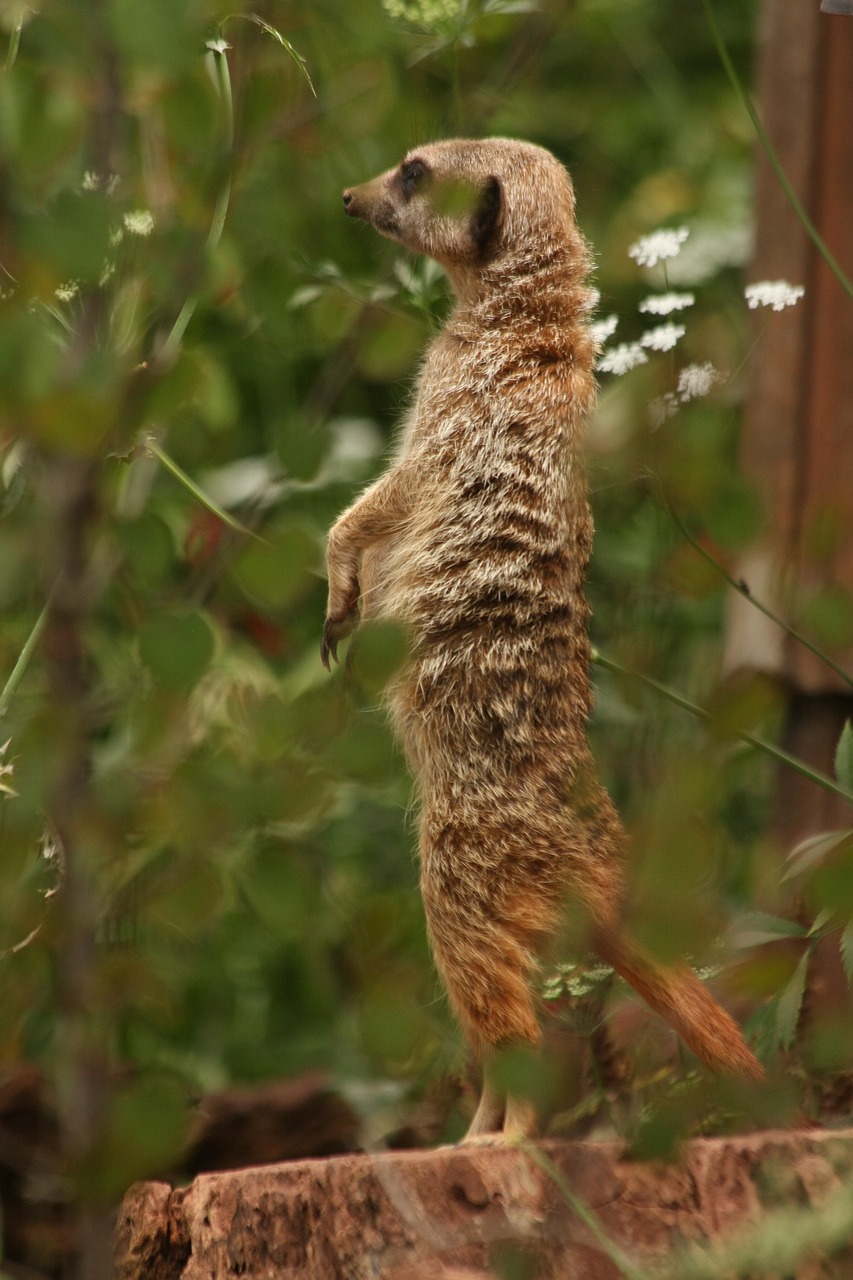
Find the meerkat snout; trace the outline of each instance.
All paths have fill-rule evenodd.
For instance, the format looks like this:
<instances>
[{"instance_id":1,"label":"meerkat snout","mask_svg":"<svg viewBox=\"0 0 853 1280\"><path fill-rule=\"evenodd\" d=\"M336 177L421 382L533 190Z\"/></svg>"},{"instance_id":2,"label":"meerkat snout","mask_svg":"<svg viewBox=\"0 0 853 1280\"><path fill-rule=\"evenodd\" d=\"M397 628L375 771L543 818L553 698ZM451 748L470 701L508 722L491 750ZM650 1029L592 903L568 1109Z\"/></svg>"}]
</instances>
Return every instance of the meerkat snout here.
<instances>
[{"instance_id":1,"label":"meerkat snout","mask_svg":"<svg viewBox=\"0 0 853 1280\"><path fill-rule=\"evenodd\" d=\"M347 213L351 213L351 208L353 201L353 196L351 190L345 190L342 197L345 210Z\"/></svg>"}]
</instances>

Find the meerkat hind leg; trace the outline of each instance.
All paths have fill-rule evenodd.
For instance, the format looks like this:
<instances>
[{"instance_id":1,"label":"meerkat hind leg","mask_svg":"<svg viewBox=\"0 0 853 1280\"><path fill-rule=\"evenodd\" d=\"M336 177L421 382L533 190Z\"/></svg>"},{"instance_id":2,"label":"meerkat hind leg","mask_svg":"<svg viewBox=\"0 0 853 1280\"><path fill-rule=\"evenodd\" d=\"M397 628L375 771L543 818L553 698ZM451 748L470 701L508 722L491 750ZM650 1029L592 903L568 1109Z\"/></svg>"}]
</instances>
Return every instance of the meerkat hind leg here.
<instances>
[{"instance_id":1,"label":"meerkat hind leg","mask_svg":"<svg viewBox=\"0 0 853 1280\"><path fill-rule=\"evenodd\" d=\"M476 1112L466 1133L462 1140L463 1144L479 1141L490 1136L494 1137L502 1131L506 1102L503 1092L484 1074L482 1089Z\"/></svg>"}]
</instances>

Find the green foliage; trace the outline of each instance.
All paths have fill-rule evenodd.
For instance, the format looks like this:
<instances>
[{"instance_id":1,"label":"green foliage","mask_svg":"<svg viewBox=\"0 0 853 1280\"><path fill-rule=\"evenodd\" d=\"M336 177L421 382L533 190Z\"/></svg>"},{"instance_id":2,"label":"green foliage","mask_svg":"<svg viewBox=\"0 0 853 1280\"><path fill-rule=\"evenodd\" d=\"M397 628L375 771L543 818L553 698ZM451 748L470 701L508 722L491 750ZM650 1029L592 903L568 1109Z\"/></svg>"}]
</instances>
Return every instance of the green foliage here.
<instances>
[{"instance_id":1,"label":"green foliage","mask_svg":"<svg viewBox=\"0 0 853 1280\"><path fill-rule=\"evenodd\" d=\"M381 464L420 352L446 306L441 274L342 218L340 189L391 164L417 139L461 132L525 136L553 148L572 168L582 225L597 248L602 309L630 317L649 286L624 251L639 234L676 219L706 227L719 252L687 342L688 357L735 370L746 348L731 230L743 229L752 145L698 9L644 0L528 3L265 5L262 17L205 0L111 0L81 22L79 4L57 0L15 25L0 11L8 64L0 79L0 684L0 829L4 907L0 964L0 1062L39 1061L65 1097L92 1058L129 1083L111 1091L75 1167L81 1192L98 1199L169 1163L180 1140L185 1097L204 1089L322 1067L343 1081L423 1081L460 1063L460 1042L436 990L417 892L406 775L377 701L405 654L405 637L391 626L364 628L351 645L349 668L328 678L319 661L324 533L338 511ZM712 711L712 729L609 674L601 678L594 736L604 775L638 835L631 909L639 932L662 954L703 954L726 929L749 955L785 938L801 949L771 991L769 1046L791 1044L813 936L779 916L747 914L763 862L769 768L737 731L775 732L780 707L765 687L716 689L724 583L690 549L646 475L656 473L689 526L707 531L718 559L746 547L764 517L734 467L739 379L653 431L644 406L672 382L666 361L607 387L589 445L598 537L590 586L596 639L626 667L663 679ZM853 894L848 842L831 840L791 858L815 911L832 908L849 977ZM55 641L67 597L51 595L74 518L85 522L76 636L82 661ZM84 886L89 916L71 918L64 902L51 823L77 783L68 865ZM805 619L818 640L849 639L850 598L824 592ZM738 65L749 66L754 8L725 0L718 15ZM847 725L835 758L838 786L853 790L853 734ZM64 974L82 957L88 971L85 1000L69 1005ZM515 1060L504 1066L523 1092L545 1093L550 1084ZM68 484L92 467L83 514L67 512Z\"/></svg>"}]
</instances>

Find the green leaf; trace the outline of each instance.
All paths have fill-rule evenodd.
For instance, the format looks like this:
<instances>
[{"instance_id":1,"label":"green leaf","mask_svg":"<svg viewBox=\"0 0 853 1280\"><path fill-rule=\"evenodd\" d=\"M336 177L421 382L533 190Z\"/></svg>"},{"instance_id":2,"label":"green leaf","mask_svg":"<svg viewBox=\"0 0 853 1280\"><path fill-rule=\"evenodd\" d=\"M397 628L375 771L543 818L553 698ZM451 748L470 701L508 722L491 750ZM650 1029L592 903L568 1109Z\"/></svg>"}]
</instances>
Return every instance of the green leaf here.
<instances>
[{"instance_id":1,"label":"green leaf","mask_svg":"<svg viewBox=\"0 0 853 1280\"><path fill-rule=\"evenodd\" d=\"M352 671L363 693L372 698L378 697L405 660L408 650L408 643L406 634L399 624L388 621L367 622L361 626L354 641L351 656Z\"/></svg>"},{"instance_id":2,"label":"green leaf","mask_svg":"<svg viewBox=\"0 0 853 1280\"><path fill-rule=\"evenodd\" d=\"M789 868L782 879L789 879L815 867L826 861L833 853L841 851L853 840L853 829L828 831L811 837L799 843L788 855Z\"/></svg>"},{"instance_id":3,"label":"green leaf","mask_svg":"<svg viewBox=\"0 0 853 1280\"><path fill-rule=\"evenodd\" d=\"M753 912L745 915L738 920L731 931L731 941L735 947L748 948L787 937L808 937L808 929L794 921L761 912Z\"/></svg>"},{"instance_id":4,"label":"green leaf","mask_svg":"<svg viewBox=\"0 0 853 1280\"><path fill-rule=\"evenodd\" d=\"M853 728L849 719L845 725L840 736L836 750L834 764L836 778L840 785L853 792Z\"/></svg>"},{"instance_id":5,"label":"green leaf","mask_svg":"<svg viewBox=\"0 0 853 1280\"><path fill-rule=\"evenodd\" d=\"M776 1033L779 1045L784 1049L788 1049L793 1041L802 1005L811 951L810 947L802 956L793 974L779 995L776 1007Z\"/></svg>"},{"instance_id":6,"label":"green leaf","mask_svg":"<svg viewBox=\"0 0 853 1280\"><path fill-rule=\"evenodd\" d=\"M840 948L844 970L849 983L853 986L853 920L851 920L842 931L840 939Z\"/></svg>"},{"instance_id":7,"label":"green leaf","mask_svg":"<svg viewBox=\"0 0 853 1280\"><path fill-rule=\"evenodd\" d=\"M255 602L266 608L281 608L294 602L306 594L316 580L312 572L318 557L317 546L308 533L297 525L270 531L268 542L257 540L248 545L235 564L235 575L243 591Z\"/></svg>"},{"instance_id":8,"label":"green leaf","mask_svg":"<svg viewBox=\"0 0 853 1280\"><path fill-rule=\"evenodd\" d=\"M214 652L214 635L208 620L199 613L166 613L153 617L144 623L139 634L139 652L143 663L160 683L171 689L188 689L196 683L208 666Z\"/></svg>"},{"instance_id":9,"label":"green leaf","mask_svg":"<svg viewBox=\"0 0 853 1280\"><path fill-rule=\"evenodd\" d=\"M145 443L145 448L158 459L161 463L187 490L192 496L227 525L236 531L261 541L260 537L227 512L196 483L183 470L150 436Z\"/></svg>"}]
</instances>

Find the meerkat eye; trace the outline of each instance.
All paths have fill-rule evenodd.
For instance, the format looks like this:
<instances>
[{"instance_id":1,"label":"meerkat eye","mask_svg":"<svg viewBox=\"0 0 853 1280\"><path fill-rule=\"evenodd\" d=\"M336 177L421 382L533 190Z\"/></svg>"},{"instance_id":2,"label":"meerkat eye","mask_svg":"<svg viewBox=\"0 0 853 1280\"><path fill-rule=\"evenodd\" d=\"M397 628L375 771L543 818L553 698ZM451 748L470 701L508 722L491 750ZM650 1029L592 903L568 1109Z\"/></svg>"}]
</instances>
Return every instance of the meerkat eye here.
<instances>
[{"instance_id":1,"label":"meerkat eye","mask_svg":"<svg viewBox=\"0 0 853 1280\"><path fill-rule=\"evenodd\" d=\"M419 160L412 160L402 164L400 170L400 182L404 198L408 199L413 195L419 183L426 171L426 166Z\"/></svg>"}]
</instances>

